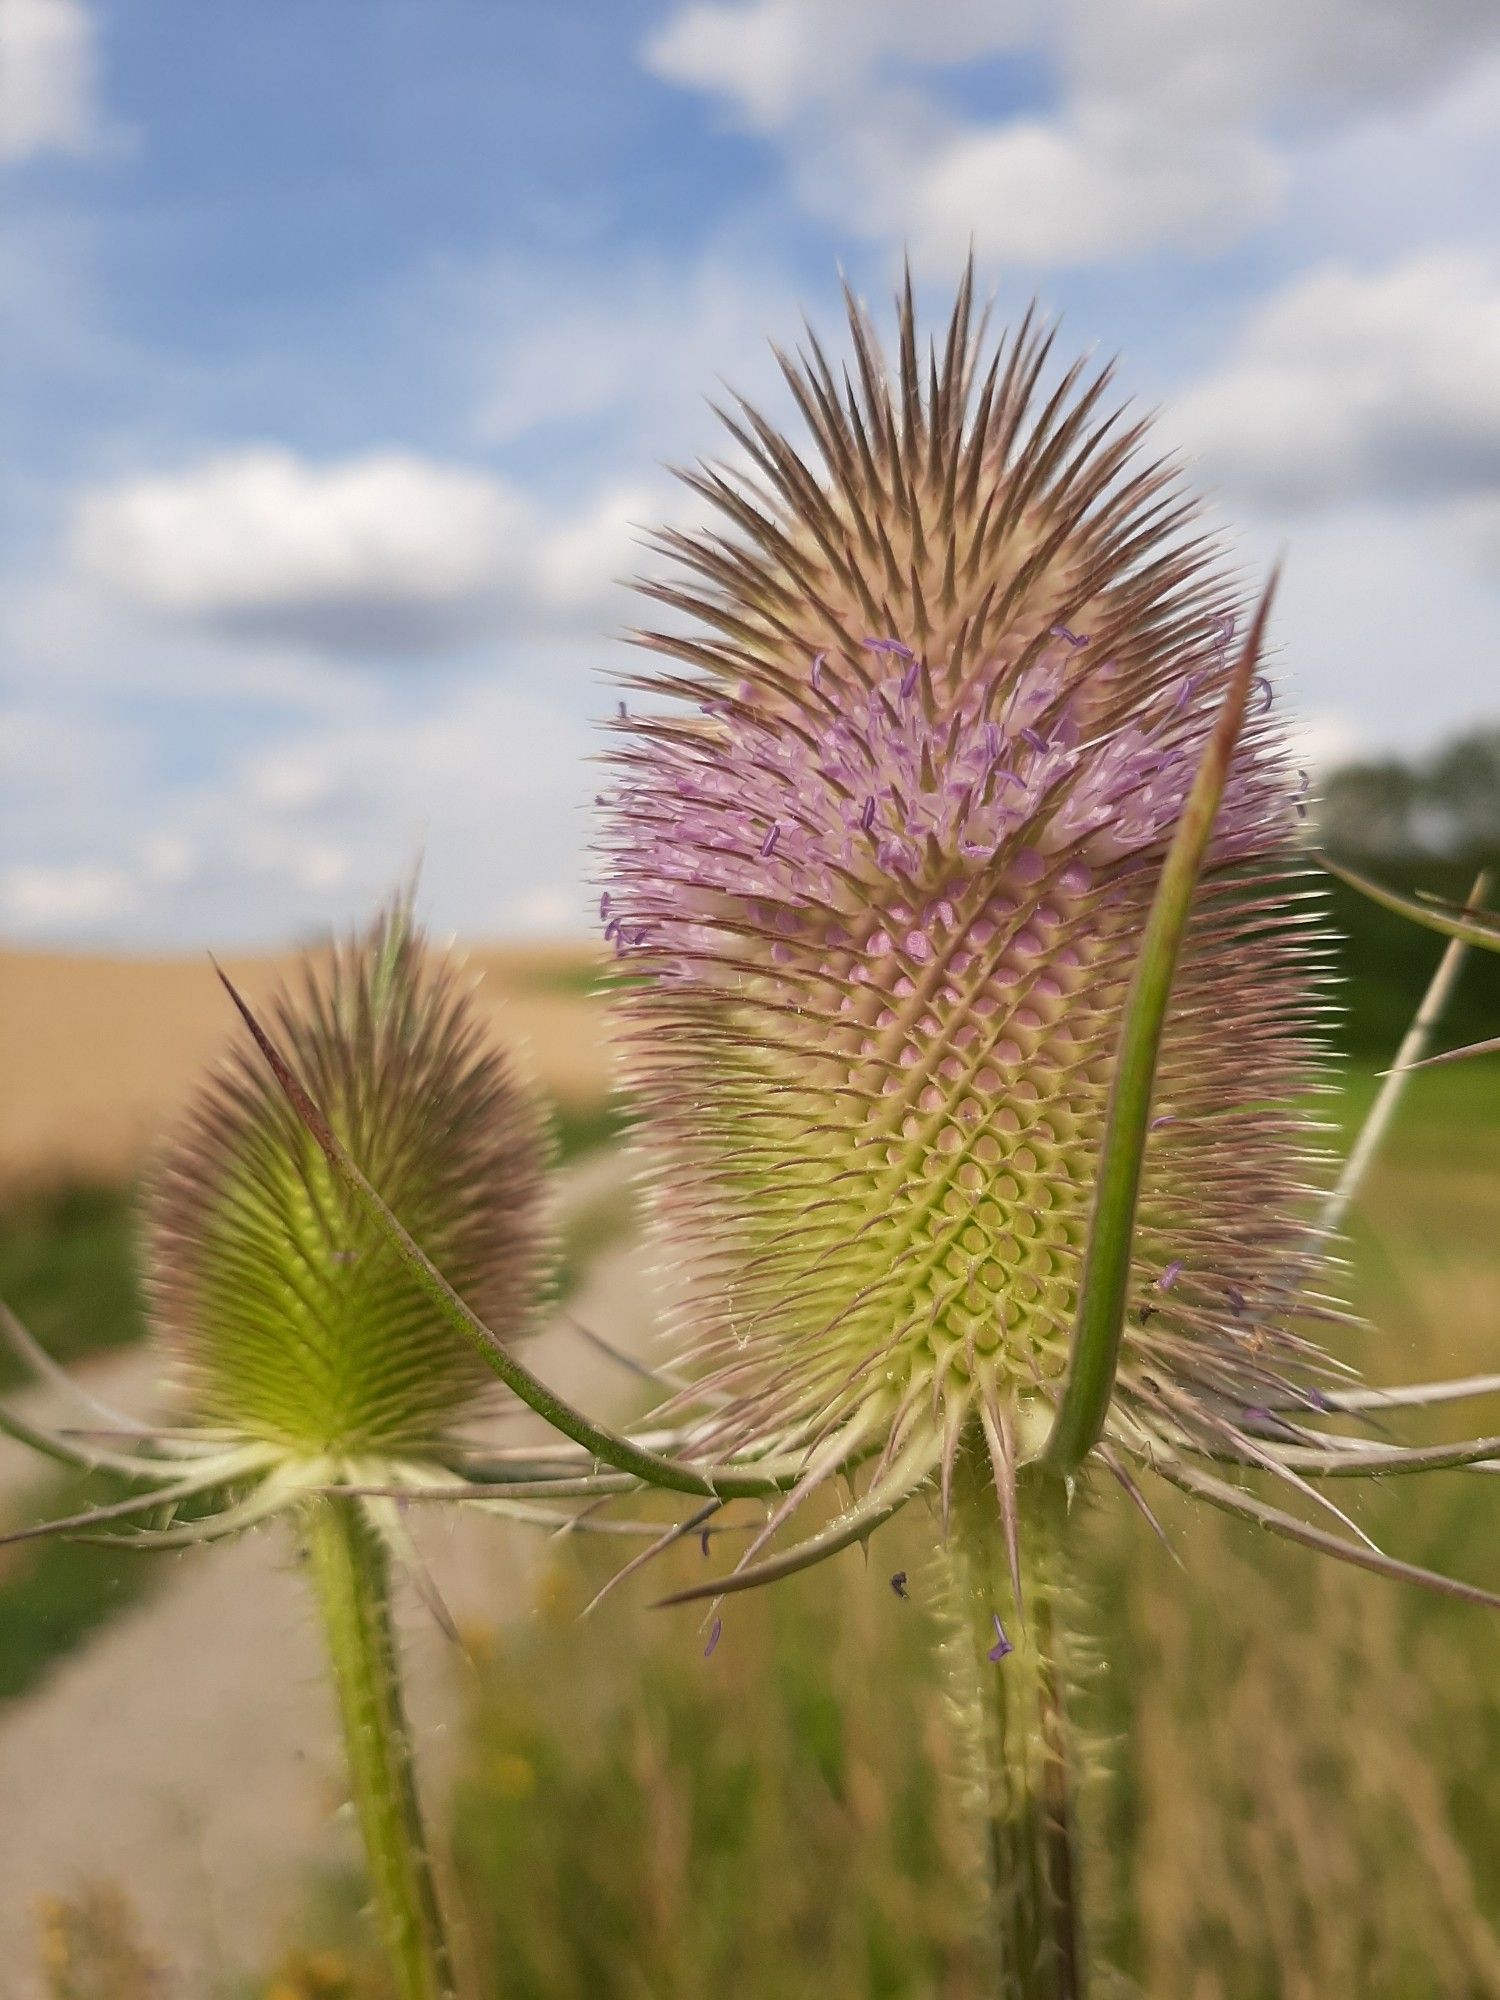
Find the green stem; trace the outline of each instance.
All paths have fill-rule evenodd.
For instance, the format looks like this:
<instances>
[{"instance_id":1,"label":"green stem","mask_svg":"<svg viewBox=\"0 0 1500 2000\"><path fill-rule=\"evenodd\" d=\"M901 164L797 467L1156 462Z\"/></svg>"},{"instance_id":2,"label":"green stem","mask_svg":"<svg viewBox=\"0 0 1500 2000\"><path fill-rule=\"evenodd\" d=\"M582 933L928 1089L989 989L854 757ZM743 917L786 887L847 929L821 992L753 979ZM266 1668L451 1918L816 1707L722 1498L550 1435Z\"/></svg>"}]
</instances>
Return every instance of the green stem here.
<instances>
[{"instance_id":1,"label":"green stem","mask_svg":"<svg viewBox=\"0 0 1500 2000\"><path fill-rule=\"evenodd\" d=\"M1065 1635L1058 1607L1064 1496L1059 1481L1029 1482L1024 1497L1032 1502L1021 1518L1022 1608L1016 1609L996 1497L982 1449L967 1449L956 1464L946 1557L959 1712L967 1724L983 1822L995 1920L999 2000L1085 2000L1088 1985L1081 1924L1071 1749L1065 1700ZM996 1661L997 1615L1014 1650Z\"/></svg>"},{"instance_id":2,"label":"green stem","mask_svg":"<svg viewBox=\"0 0 1500 2000\"><path fill-rule=\"evenodd\" d=\"M1099 1158L1072 1337L1069 1372L1043 1456L1050 1471L1064 1478L1073 1473L1101 1438L1113 1395L1133 1266L1135 1224L1160 1053L1179 957L1193 912L1196 892L1243 723L1278 574L1273 571L1227 688L1163 864L1125 1000Z\"/></svg>"},{"instance_id":3,"label":"green stem","mask_svg":"<svg viewBox=\"0 0 1500 2000\"><path fill-rule=\"evenodd\" d=\"M454 2000L456 1989L422 1824L390 1608L388 1556L355 1499L334 1496L316 1501L305 1518L311 1573L321 1609L342 1720L352 1788L361 1827L383 1938L402 2000Z\"/></svg>"}]
</instances>

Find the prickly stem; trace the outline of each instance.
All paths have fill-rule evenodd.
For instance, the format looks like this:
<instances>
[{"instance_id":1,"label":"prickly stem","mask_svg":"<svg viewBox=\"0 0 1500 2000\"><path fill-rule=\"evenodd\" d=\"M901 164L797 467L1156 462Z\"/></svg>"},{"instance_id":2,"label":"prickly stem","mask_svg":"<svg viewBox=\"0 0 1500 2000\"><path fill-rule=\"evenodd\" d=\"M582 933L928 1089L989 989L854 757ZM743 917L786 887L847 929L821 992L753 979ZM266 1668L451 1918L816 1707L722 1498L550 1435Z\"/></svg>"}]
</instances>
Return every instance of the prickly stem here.
<instances>
[{"instance_id":1,"label":"prickly stem","mask_svg":"<svg viewBox=\"0 0 1500 2000\"><path fill-rule=\"evenodd\" d=\"M947 1614L954 1708L976 1785L993 1912L998 2000L1085 2000L1087 1987L1072 1781L1074 1762L1065 1697L1065 1634L1058 1604L1062 1581L1063 1487L1050 1477L1029 1486L1022 1544L1023 1602L1017 1608L983 1450L965 1447L955 1467L949 1536L943 1552L941 1590Z\"/></svg>"},{"instance_id":2,"label":"prickly stem","mask_svg":"<svg viewBox=\"0 0 1500 2000\"><path fill-rule=\"evenodd\" d=\"M421 1817L390 1608L388 1557L355 1499L328 1496L309 1507L305 1527L311 1577L320 1608L344 1732L353 1797L361 1827L380 1927L401 2000L455 2000L457 1989Z\"/></svg>"}]
</instances>

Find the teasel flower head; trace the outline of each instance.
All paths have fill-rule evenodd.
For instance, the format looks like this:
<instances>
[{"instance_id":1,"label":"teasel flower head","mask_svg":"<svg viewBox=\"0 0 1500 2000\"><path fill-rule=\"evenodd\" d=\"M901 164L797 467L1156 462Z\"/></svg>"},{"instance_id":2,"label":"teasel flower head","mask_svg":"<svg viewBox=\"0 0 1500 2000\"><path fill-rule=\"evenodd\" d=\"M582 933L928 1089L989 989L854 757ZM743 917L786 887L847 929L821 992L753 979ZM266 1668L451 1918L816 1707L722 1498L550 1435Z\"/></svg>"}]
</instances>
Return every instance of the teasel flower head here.
<instances>
[{"instance_id":1,"label":"teasel flower head","mask_svg":"<svg viewBox=\"0 0 1500 2000\"><path fill-rule=\"evenodd\" d=\"M187 1400L201 1419L295 1451L394 1454L439 1441L494 1382L480 1357L435 1327L431 1308L367 1220L354 1210L256 1048L244 1038L200 1091L159 1169L149 1196L148 1277L155 1324L180 1372ZM433 963L404 903L395 904L354 947L334 951L326 972L306 971L300 992L279 997L269 1023L280 1049L369 1178L490 1322L514 1339L532 1326L548 1251L542 1206L547 1148L538 1104L509 1059L486 1038L455 967Z\"/></svg>"},{"instance_id":2,"label":"teasel flower head","mask_svg":"<svg viewBox=\"0 0 1500 2000\"><path fill-rule=\"evenodd\" d=\"M1165 857L1245 643L1249 607L1171 464L1141 457L1147 426L1108 405L1110 368L1050 370L1053 336L1030 315L989 353L965 277L941 350L922 351L908 281L892 369L862 308L850 299L851 364L835 369L816 339L782 367L812 442L804 451L746 405L724 416L741 460L683 474L718 519L656 538L676 574L642 587L675 617L640 639L669 664L630 679L651 706L620 714L605 821L605 931L623 968L624 1071L639 1112L661 1246L678 1273L680 1343L691 1363L703 1451L806 1455L801 1492L860 1460L874 1463L859 1524L935 1474L945 1492L962 1439L984 1437L1004 1499L1049 1434L1064 1386L1127 992ZM1174 1472L1205 1456L1270 1467L1292 1482L1305 1425L1330 1409L1339 1372L1308 1336L1311 1323L1336 1319L1314 1210L1326 1169L1305 1101L1321 1082L1326 959L1320 900L1297 846L1300 796L1273 690L1258 665L1180 957L1160 1049L1114 1393L1094 1455L1135 1491L1129 1460Z\"/></svg>"},{"instance_id":3,"label":"teasel flower head","mask_svg":"<svg viewBox=\"0 0 1500 2000\"><path fill-rule=\"evenodd\" d=\"M116 1417L118 1443L74 1448L75 1459L145 1481L150 1491L93 1515L85 1526L222 1501L192 1522L129 1531L143 1543L209 1539L262 1518L315 1489L368 1486L371 1510L396 1534L400 1493L452 1482L464 1449L456 1427L481 1411L497 1384L481 1353L455 1336L392 1246L340 1182L267 1058L267 1049L298 1081L370 1184L427 1246L507 1345L532 1330L552 1262L545 1194L549 1144L541 1106L509 1055L492 1042L457 966L431 952L402 895L359 940L307 959L300 977L204 1079L147 1186L147 1286L152 1330L163 1347L184 1425L166 1432ZM8 1331L33 1362L45 1362L12 1319Z\"/></svg>"}]
</instances>

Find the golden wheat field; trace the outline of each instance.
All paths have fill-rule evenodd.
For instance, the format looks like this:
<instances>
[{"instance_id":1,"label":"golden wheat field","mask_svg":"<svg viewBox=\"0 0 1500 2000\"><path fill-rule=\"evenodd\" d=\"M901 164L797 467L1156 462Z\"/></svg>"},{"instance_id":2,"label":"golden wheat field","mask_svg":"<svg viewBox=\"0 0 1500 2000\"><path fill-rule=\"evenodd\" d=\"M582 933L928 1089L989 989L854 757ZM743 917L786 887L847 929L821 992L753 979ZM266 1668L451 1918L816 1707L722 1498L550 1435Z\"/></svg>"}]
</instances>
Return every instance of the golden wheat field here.
<instances>
[{"instance_id":1,"label":"golden wheat field","mask_svg":"<svg viewBox=\"0 0 1500 2000\"><path fill-rule=\"evenodd\" d=\"M135 1169L204 1064L224 1046L233 1028L232 1008L206 954L152 958L6 949L0 956L0 1185L63 1175L112 1180ZM587 945L489 945L472 946L463 956L488 1022L522 1053L545 1090L567 1107L595 1104L607 1088L608 1062L600 1013L588 990L596 956ZM295 953L252 955L231 953L223 968L252 1002L262 1001L293 974Z\"/></svg>"}]
</instances>

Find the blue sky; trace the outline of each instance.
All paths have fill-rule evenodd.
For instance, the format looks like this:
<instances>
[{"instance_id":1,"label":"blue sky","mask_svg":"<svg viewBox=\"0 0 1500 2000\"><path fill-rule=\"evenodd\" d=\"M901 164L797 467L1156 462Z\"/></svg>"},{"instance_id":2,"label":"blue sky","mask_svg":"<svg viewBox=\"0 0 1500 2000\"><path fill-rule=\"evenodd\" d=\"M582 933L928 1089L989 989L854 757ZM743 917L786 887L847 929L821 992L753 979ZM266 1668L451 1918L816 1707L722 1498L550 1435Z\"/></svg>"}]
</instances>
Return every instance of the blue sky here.
<instances>
[{"instance_id":1,"label":"blue sky","mask_svg":"<svg viewBox=\"0 0 1500 2000\"><path fill-rule=\"evenodd\" d=\"M703 398L723 377L782 410L765 337L795 338L800 310L833 324L839 267L879 303L909 249L924 298L941 311L970 238L1003 314L1038 291L1078 344L1122 351L1122 379L1194 458L1249 563L1289 550L1278 628L1289 700L1310 761L1393 746L1416 751L1500 710L1500 242L1487 192L1500 182L1500 10L1483 0L971 0L549 0L264 0L252 10L176 0L0 0L0 763L0 927L15 940L135 949L278 940L359 916L420 850L436 925L475 937L583 926L593 727L631 604L613 580L636 564L635 527L684 510L661 463L714 446Z\"/></svg>"}]
</instances>

